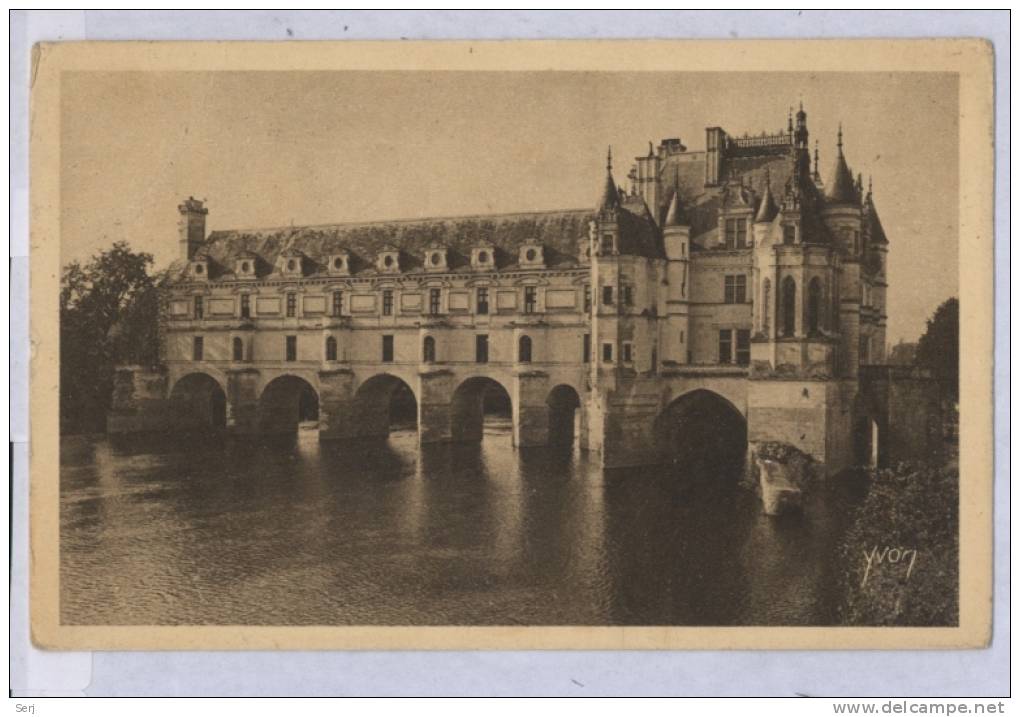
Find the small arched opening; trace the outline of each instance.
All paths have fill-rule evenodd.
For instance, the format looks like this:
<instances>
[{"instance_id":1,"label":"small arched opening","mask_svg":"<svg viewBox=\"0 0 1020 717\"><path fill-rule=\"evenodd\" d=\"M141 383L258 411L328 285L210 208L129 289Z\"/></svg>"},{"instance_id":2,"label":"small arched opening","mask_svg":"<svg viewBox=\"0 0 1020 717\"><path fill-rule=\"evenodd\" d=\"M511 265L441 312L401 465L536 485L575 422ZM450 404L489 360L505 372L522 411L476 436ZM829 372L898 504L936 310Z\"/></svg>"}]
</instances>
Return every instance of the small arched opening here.
<instances>
[{"instance_id":1,"label":"small arched opening","mask_svg":"<svg viewBox=\"0 0 1020 717\"><path fill-rule=\"evenodd\" d=\"M338 359L338 343L336 338L332 336L327 336L325 342L325 360L328 362L336 362Z\"/></svg>"},{"instance_id":2,"label":"small arched opening","mask_svg":"<svg viewBox=\"0 0 1020 717\"><path fill-rule=\"evenodd\" d=\"M232 341L232 359L236 362L244 361L244 341L239 337L234 337Z\"/></svg>"},{"instance_id":3,"label":"small arched opening","mask_svg":"<svg viewBox=\"0 0 1020 717\"><path fill-rule=\"evenodd\" d=\"M206 373L192 373L183 377L176 382L170 394L170 408L173 425L186 430L220 429L226 426L226 396L219 383Z\"/></svg>"},{"instance_id":4,"label":"small arched opening","mask_svg":"<svg viewBox=\"0 0 1020 717\"><path fill-rule=\"evenodd\" d=\"M518 350L518 361L521 363L531 363L532 359L532 340L528 335L520 336Z\"/></svg>"},{"instance_id":5,"label":"small arched opening","mask_svg":"<svg viewBox=\"0 0 1020 717\"><path fill-rule=\"evenodd\" d=\"M262 430L268 432L291 433L303 428L312 428L316 426L319 418L319 400L317 392L309 382L297 376L285 375L272 380L263 390L259 400L259 423Z\"/></svg>"},{"instance_id":6,"label":"small arched opening","mask_svg":"<svg viewBox=\"0 0 1020 717\"><path fill-rule=\"evenodd\" d=\"M391 374L380 374L370 378L360 385L355 395L357 424L356 433L361 436L385 438L393 431L416 431L418 423L418 406L416 397L412 389L405 381Z\"/></svg>"},{"instance_id":7,"label":"small arched opening","mask_svg":"<svg viewBox=\"0 0 1020 717\"><path fill-rule=\"evenodd\" d=\"M808 288L807 301L807 329L808 335L813 336L818 334L820 329L822 301L822 290L821 281L817 276L810 281Z\"/></svg>"},{"instance_id":8,"label":"small arched opening","mask_svg":"<svg viewBox=\"0 0 1020 717\"><path fill-rule=\"evenodd\" d=\"M512 426L513 409L510 394L503 385L493 379L485 377L473 377L462 382L454 392L451 411L451 436L454 441L464 442L481 441L486 427L496 430L509 430Z\"/></svg>"},{"instance_id":9,"label":"small arched opening","mask_svg":"<svg viewBox=\"0 0 1020 717\"><path fill-rule=\"evenodd\" d=\"M656 441L663 459L681 468L686 473L737 480L744 465L747 448L747 424L745 418L735 406L720 395L708 390L699 389L683 395L672 401L655 421Z\"/></svg>"},{"instance_id":10,"label":"small arched opening","mask_svg":"<svg viewBox=\"0 0 1020 717\"><path fill-rule=\"evenodd\" d=\"M881 419L870 407L862 394L855 401L854 412L853 439L854 457L856 465L869 468L881 467L885 465L884 457L885 449L883 443L885 435Z\"/></svg>"},{"instance_id":11,"label":"small arched opening","mask_svg":"<svg viewBox=\"0 0 1020 717\"><path fill-rule=\"evenodd\" d=\"M785 337L791 337L795 335L796 329L796 283L794 279L788 276L783 280L782 285L781 299L782 335Z\"/></svg>"},{"instance_id":12,"label":"small arched opening","mask_svg":"<svg viewBox=\"0 0 1020 717\"><path fill-rule=\"evenodd\" d=\"M565 384L561 384L553 388L546 400L549 407L549 444L555 446L572 446L576 437L579 433L580 408L581 404L579 395L573 387Z\"/></svg>"},{"instance_id":13,"label":"small arched opening","mask_svg":"<svg viewBox=\"0 0 1020 717\"><path fill-rule=\"evenodd\" d=\"M422 353L423 362L428 363L434 363L436 360L436 342L434 337L430 336L426 336L423 340Z\"/></svg>"}]
</instances>

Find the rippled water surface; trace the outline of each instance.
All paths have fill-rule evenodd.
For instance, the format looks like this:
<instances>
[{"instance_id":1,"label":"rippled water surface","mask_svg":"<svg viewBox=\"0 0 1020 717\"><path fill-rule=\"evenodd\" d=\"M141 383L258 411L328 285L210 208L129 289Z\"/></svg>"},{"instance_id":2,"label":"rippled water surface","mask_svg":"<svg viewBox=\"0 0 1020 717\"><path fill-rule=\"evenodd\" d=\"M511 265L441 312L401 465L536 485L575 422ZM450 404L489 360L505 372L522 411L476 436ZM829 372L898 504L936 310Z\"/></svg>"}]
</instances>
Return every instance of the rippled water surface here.
<instances>
[{"instance_id":1,"label":"rippled water surface","mask_svg":"<svg viewBox=\"0 0 1020 717\"><path fill-rule=\"evenodd\" d=\"M61 612L68 624L578 624L717 625L740 624L824 624L833 622L833 545L842 527L848 492L831 486L813 498L804 517L776 520L762 515L756 498L726 477L674 469L602 471L580 451L513 450L507 430L490 426L480 446L432 446L419 453L413 432L398 432L383 443L333 446L304 438L244 441L225 438L147 439L114 444L107 438L64 437L61 456Z\"/></svg>"}]
</instances>

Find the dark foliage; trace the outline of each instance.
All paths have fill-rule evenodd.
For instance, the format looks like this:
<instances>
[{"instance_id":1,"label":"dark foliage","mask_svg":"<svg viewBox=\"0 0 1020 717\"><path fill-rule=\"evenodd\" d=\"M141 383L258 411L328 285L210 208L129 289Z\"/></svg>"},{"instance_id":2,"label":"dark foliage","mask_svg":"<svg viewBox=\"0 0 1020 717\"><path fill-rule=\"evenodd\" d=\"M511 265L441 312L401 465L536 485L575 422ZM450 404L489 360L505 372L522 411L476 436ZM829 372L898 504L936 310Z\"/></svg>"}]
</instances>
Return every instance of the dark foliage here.
<instances>
[{"instance_id":1,"label":"dark foliage","mask_svg":"<svg viewBox=\"0 0 1020 717\"><path fill-rule=\"evenodd\" d=\"M958 624L959 594L959 525L958 516L959 472L955 464L942 467L902 464L894 469L876 471L872 474L868 495L856 510L851 525L839 547L841 563L846 567L843 590L845 597L840 609L841 622L848 625L950 626ZM906 551L916 550L916 557Z\"/></svg>"},{"instance_id":2,"label":"dark foliage","mask_svg":"<svg viewBox=\"0 0 1020 717\"><path fill-rule=\"evenodd\" d=\"M149 272L153 259L151 254L133 252L125 242L118 242L109 249L93 256L86 264L76 261L64 267L60 298L60 412L62 432L104 431L106 413L110 406L115 366L125 364L153 365L158 361L159 297L156 282Z\"/></svg>"},{"instance_id":3,"label":"dark foliage","mask_svg":"<svg viewBox=\"0 0 1020 717\"><path fill-rule=\"evenodd\" d=\"M959 382L959 303L955 297L949 299L939 306L933 315L927 322L927 330L918 342L915 361L918 366L931 370L939 382L943 397L949 401L955 402L958 398Z\"/></svg>"},{"instance_id":4,"label":"dark foliage","mask_svg":"<svg viewBox=\"0 0 1020 717\"><path fill-rule=\"evenodd\" d=\"M913 342L904 342L902 341L892 347L887 359L887 363L897 365L903 365L910 366L915 364L917 344Z\"/></svg>"}]
</instances>

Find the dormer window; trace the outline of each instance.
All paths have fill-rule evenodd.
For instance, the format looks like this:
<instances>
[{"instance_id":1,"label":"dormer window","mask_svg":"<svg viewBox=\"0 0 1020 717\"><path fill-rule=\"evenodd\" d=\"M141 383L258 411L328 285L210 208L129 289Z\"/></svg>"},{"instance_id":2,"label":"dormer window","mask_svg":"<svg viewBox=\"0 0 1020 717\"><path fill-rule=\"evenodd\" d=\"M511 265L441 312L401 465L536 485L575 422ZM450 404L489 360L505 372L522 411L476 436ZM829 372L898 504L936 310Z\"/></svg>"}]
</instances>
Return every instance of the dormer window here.
<instances>
[{"instance_id":1,"label":"dormer window","mask_svg":"<svg viewBox=\"0 0 1020 717\"><path fill-rule=\"evenodd\" d=\"M491 270L495 268L495 260L493 247L487 245L483 245L478 247L473 248L471 258L472 267L477 270Z\"/></svg>"},{"instance_id":2,"label":"dormer window","mask_svg":"<svg viewBox=\"0 0 1020 717\"><path fill-rule=\"evenodd\" d=\"M748 220L744 217L738 218L727 218L725 221L725 247L728 249L737 249L747 247L747 226Z\"/></svg>"},{"instance_id":3,"label":"dormer window","mask_svg":"<svg viewBox=\"0 0 1020 717\"><path fill-rule=\"evenodd\" d=\"M377 258L377 268L380 272L387 273L396 273L400 271L399 251L392 249L387 249L380 253Z\"/></svg>"},{"instance_id":4,"label":"dormer window","mask_svg":"<svg viewBox=\"0 0 1020 717\"><path fill-rule=\"evenodd\" d=\"M350 256L348 252L344 251L329 255L327 258L326 264L328 271L331 275L350 275Z\"/></svg>"},{"instance_id":5,"label":"dormer window","mask_svg":"<svg viewBox=\"0 0 1020 717\"><path fill-rule=\"evenodd\" d=\"M249 252L242 252L235 261L235 273L237 278L246 279L256 278L256 256Z\"/></svg>"},{"instance_id":6,"label":"dormer window","mask_svg":"<svg viewBox=\"0 0 1020 717\"><path fill-rule=\"evenodd\" d=\"M444 271L448 268L447 263L447 250L443 247L434 245L425 252L425 267L427 271Z\"/></svg>"},{"instance_id":7,"label":"dormer window","mask_svg":"<svg viewBox=\"0 0 1020 717\"><path fill-rule=\"evenodd\" d=\"M192 261L190 273L193 279L204 281L208 279L209 267L208 259L204 256L198 256Z\"/></svg>"},{"instance_id":8,"label":"dormer window","mask_svg":"<svg viewBox=\"0 0 1020 717\"><path fill-rule=\"evenodd\" d=\"M542 246L534 242L528 242L520 248L519 262L522 267L531 268L539 268L544 267L544 252Z\"/></svg>"},{"instance_id":9,"label":"dormer window","mask_svg":"<svg viewBox=\"0 0 1020 717\"><path fill-rule=\"evenodd\" d=\"M281 254L278 267L282 275L296 277L303 275L303 262L304 256L299 251L293 250L287 250Z\"/></svg>"}]
</instances>

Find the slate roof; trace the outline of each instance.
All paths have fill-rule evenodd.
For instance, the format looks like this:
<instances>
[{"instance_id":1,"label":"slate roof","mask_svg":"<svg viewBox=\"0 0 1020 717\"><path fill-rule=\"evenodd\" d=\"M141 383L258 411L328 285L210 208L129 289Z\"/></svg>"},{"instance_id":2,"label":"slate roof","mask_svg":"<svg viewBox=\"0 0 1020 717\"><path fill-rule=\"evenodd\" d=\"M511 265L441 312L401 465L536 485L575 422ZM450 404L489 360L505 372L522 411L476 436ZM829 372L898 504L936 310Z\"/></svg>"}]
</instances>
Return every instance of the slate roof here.
<instances>
[{"instance_id":1,"label":"slate roof","mask_svg":"<svg viewBox=\"0 0 1020 717\"><path fill-rule=\"evenodd\" d=\"M571 267L579 265L579 243L589 236L589 221L596 217L592 209L438 218L259 229L220 230L210 233L200 250L210 257L212 265L220 270L210 278L230 279L237 258L254 254L260 258L261 274L276 263L277 257L297 253L304 255L306 277L327 273L326 261L329 255L345 250L351 254L351 274L371 276L377 273L375 261L378 254L390 248L400 249L402 272L421 270L425 250L436 244L449 248L448 265L453 270L470 266L471 248L487 244L493 248L497 268L505 270L517 267L519 247L532 240L544 246L546 267ZM185 266L181 261L176 267L178 277Z\"/></svg>"}]
</instances>

